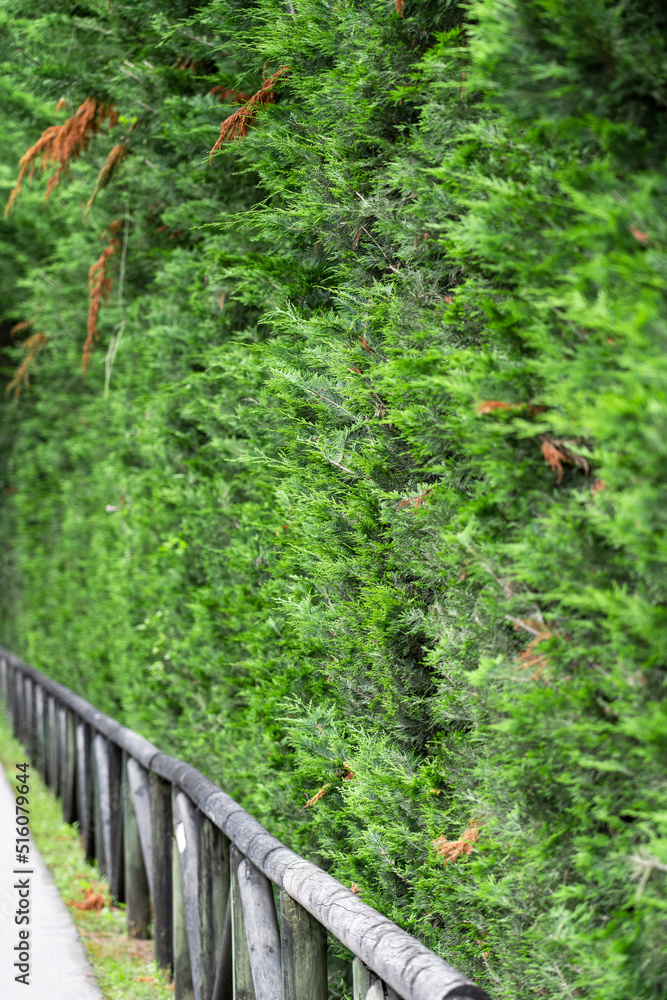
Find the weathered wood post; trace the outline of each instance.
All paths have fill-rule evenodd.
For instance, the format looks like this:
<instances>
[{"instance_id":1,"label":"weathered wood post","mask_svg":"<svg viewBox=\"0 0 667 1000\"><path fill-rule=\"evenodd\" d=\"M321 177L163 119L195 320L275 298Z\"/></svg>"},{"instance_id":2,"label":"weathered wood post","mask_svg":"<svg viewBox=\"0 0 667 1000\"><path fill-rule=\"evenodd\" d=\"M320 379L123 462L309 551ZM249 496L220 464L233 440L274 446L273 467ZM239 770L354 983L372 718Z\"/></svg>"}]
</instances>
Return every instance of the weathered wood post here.
<instances>
[{"instance_id":1,"label":"weathered wood post","mask_svg":"<svg viewBox=\"0 0 667 1000\"><path fill-rule=\"evenodd\" d=\"M199 969L202 1000L211 1000L215 984L220 952L222 947L225 919L229 897L229 841L213 824L209 819L199 813L199 854L198 877L199 921ZM231 987L231 966L229 966L228 979Z\"/></svg>"},{"instance_id":2,"label":"weathered wood post","mask_svg":"<svg viewBox=\"0 0 667 1000\"><path fill-rule=\"evenodd\" d=\"M173 940L172 917L173 902L172 885L172 826L171 783L154 774L151 777L151 833L152 855L152 880L154 923L155 955L157 964L164 968L171 968L173 961Z\"/></svg>"},{"instance_id":3,"label":"weathered wood post","mask_svg":"<svg viewBox=\"0 0 667 1000\"><path fill-rule=\"evenodd\" d=\"M371 975L370 971L358 957L353 960L353 995L352 1000L365 1000L371 985Z\"/></svg>"},{"instance_id":4,"label":"weathered wood post","mask_svg":"<svg viewBox=\"0 0 667 1000\"><path fill-rule=\"evenodd\" d=\"M44 692L42 686L37 684L35 694L35 717L36 739L36 767L44 782L46 783L47 771L46 752L45 729Z\"/></svg>"},{"instance_id":5,"label":"weathered wood post","mask_svg":"<svg viewBox=\"0 0 667 1000\"><path fill-rule=\"evenodd\" d=\"M92 742L92 747L94 764L95 838L95 849L97 864L100 871L109 881L111 877L111 831L108 748L106 739L99 733L95 733Z\"/></svg>"},{"instance_id":6,"label":"weathered wood post","mask_svg":"<svg viewBox=\"0 0 667 1000\"><path fill-rule=\"evenodd\" d=\"M0 654L0 690L4 703L8 708L8 691L7 687L8 671L8 667L6 658Z\"/></svg>"},{"instance_id":7,"label":"weathered wood post","mask_svg":"<svg viewBox=\"0 0 667 1000\"><path fill-rule=\"evenodd\" d=\"M123 800L122 779L123 763L122 750L113 741L107 741L107 750L109 773L110 850L110 863L109 884L112 897L119 902L125 902L125 883L123 837Z\"/></svg>"},{"instance_id":8,"label":"weathered wood post","mask_svg":"<svg viewBox=\"0 0 667 1000\"><path fill-rule=\"evenodd\" d=\"M233 1000L255 1000L255 994L254 989L239 886L238 869L243 856L233 843L230 847L231 914L233 989Z\"/></svg>"},{"instance_id":9,"label":"weathered wood post","mask_svg":"<svg viewBox=\"0 0 667 1000\"><path fill-rule=\"evenodd\" d=\"M233 964L232 941L232 894L230 881L230 887L224 919L222 937L219 948L218 959L213 988L210 1000L233 1000Z\"/></svg>"},{"instance_id":10,"label":"weathered wood post","mask_svg":"<svg viewBox=\"0 0 667 1000\"><path fill-rule=\"evenodd\" d=\"M252 978L256 1000L274 1000L282 995L282 987L280 937L272 888L270 880L251 863L246 857L238 865L237 875L243 913Z\"/></svg>"},{"instance_id":11,"label":"weathered wood post","mask_svg":"<svg viewBox=\"0 0 667 1000\"><path fill-rule=\"evenodd\" d=\"M127 774L133 807L138 827L138 831L149 894L152 899L153 896L152 880L153 876L152 845L151 804L151 795L148 772L132 758L128 756L127 765Z\"/></svg>"},{"instance_id":12,"label":"weathered wood post","mask_svg":"<svg viewBox=\"0 0 667 1000\"><path fill-rule=\"evenodd\" d=\"M20 670L16 669L14 673L14 691L12 721L13 735L21 742L22 726L23 704L23 693L22 686L23 676Z\"/></svg>"},{"instance_id":13,"label":"weathered wood post","mask_svg":"<svg viewBox=\"0 0 667 1000\"><path fill-rule=\"evenodd\" d=\"M13 665L8 661L6 661L6 703L7 713L10 721L13 727L15 693L14 670Z\"/></svg>"},{"instance_id":14,"label":"weathered wood post","mask_svg":"<svg viewBox=\"0 0 667 1000\"><path fill-rule=\"evenodd\" d=\"M189 952L190 977L194 1000L200 1000L199 949L199 860L198 855L199 841L195 808L184 792L177 792L173 798L173 812L175 843L175 849L179 856L179 866Z\"/></svg>"},{"instance_id":15,"label":"weathered wood post","mask_svg":"<svg viewBox=\"0 0 667 1000\"><path fill-rule=\"evenodd\" d=\"M79 823L86 860L90 862L94 861L96 852L95 843L95 828L96 820L95 791L91 727L86 723L80 723L76 729L77 785L79 800Z\"/></svg>"},{"instance_id":16,"label":"weathered wood post","mask_svg":"<svg viewBox=\"0 0 667 1000\"><path fill-rule=\"evenodd\" d=\"M175 1000L194 1000L195 996L189 944L183 880L183 853L185 849L185 843L182 852L179 845L178 824L174 816L176 829L172 844L173 926L173 968Z\"/></svg>"},{"instance_id":17,"label":"weathered wood post","mask_svg":"<svg viewBox=\"0 0 667 1000\"><path fill-rule=\"evenodd\" d=\"M150 908L149 886L139 830L139 825L134 803L129 768L132 761L127 752L123 752L123 770L122 783L123 805L123 839L127 930L129 938L144 939L149 938Z\"/></svg>"},{"instance_id":18,"label":"weathered wood post","mask_svg":"<svg viewBox=\"0 0 667 1000\"><path fill-rule=\"evenodd\" d=\"M58 708L54 696L48 696L48 768L47 773L49 786L54 795L58 796L60 792L59 772L58 761L59 731Z\"/></svg>"},{"instance_id":19,"label":"weathered wood post","mask_svg":"<svg viewBox=\"0 0 667 1000\"><path fill-rule=\"evenodd\" d=\"M327 938L325 928L283 889L280 895L281 916L280 925L282 973L282 1000L327 1000L328 994L327 971Z\"/></svg>"},{"instance_id":20,"label":"weathered wood post","mask_svg":"<svg viewBox=\"0 0 667 1000\"><path fill-rule=\"evenodd\" d=\"M28 755L32 763L34 763L35 757L35 737L34 712L34 686L31 678L26 677L24 684L25 706L24 731L24 745L28 751Z\"/></svg>"},{"instance_id":21,"label":"weathered wood post","mask_svg":"<svg viewBox=\"0 0 667 1000\"><path fill-rule=\"evenodd\" d=\"M62 810L64 822L74 823L78 817L78 807L76 791L76 780L77 768L75 734L75 719L73 713L68 709L62 708L61 713L61 773L62 795Z\"/></svg>"},{"instance_id":22,"label":"weathered wood post","mask_svg":"<svg viewBox=\"0 0 667 1000\"><path fill-rule=\"evenodd\" d=\"M21 699L20 728L20 741L25 748L28 749L30 737L28 726L28 678L21 673L20 689Z\"/></svg>"}]
</instances>

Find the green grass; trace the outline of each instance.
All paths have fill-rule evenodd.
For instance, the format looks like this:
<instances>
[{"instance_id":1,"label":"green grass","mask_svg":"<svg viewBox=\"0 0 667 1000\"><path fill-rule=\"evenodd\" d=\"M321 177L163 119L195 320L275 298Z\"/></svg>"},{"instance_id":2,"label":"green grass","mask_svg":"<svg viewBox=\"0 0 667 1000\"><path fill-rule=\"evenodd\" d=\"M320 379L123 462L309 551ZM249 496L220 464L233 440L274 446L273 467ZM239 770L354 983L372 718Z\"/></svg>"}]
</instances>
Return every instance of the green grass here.
<instances>
[{"instance_id":1,"label":"green grass","mask_svg":"<svg viewBox=\"0 0 667 1000\"><path fill-rule=\"evenodd\" d=\"M51 872L62 899L68 906L83 942L103 996L109 1000L158 1000L173 997L173 986L152 958L153 942L131 940L126 935L124 906L112 906L108 887L96 867L86 862L81 846L77 828L63 822L60 803L41 780L36 770L30 767L30 810L33 841ZM16 762L30 761L20 744L13 736L4 712L0 711L0 760L9 776L14 777ZM79 910L71 905L82 900L89 888L105 896L105 907L100 910Z\"/></svg>"}]
</instances>

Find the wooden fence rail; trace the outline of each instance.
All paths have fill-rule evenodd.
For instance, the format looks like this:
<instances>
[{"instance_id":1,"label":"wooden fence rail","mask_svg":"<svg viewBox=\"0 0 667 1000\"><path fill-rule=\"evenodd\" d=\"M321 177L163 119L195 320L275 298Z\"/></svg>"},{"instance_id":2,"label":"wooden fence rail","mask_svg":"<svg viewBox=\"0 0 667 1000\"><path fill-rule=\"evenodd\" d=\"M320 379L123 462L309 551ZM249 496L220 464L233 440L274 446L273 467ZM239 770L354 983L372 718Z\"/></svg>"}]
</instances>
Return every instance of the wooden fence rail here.
<instances>
[{"instance_id":1,"label":"wooden fence rail","mask_svg":"<svg viewBox=\"0 0 667 1000\"><path fill-rule=\"evenodd\" d=\"M163 753L145 739L93 708L89 703L0 647L0 685L14 731L51 789L61 797L64 820L78 822L85 851L108 879L112 896L126 904L128 935L147 938L151 921L157 963L173 971L176 1000L327 1000L327 931L355 955L352 972L353 1000L489 1000L488 994L321 869L290 851L224 792L190 765ZM279 887L278 909L273 887Z\"/></svg>"}]
</instances>

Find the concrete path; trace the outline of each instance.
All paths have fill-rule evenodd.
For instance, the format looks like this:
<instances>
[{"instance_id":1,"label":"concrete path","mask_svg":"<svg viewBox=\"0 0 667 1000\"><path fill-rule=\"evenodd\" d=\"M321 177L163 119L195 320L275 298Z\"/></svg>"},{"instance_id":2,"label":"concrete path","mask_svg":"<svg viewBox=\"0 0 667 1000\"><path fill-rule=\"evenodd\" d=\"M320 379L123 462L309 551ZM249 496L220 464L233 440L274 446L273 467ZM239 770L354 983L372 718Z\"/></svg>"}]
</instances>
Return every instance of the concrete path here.
<instances>
[{"instance_id":1,"label":"concrete path","mask_svg":"<svg viewBox=\"0 0 667 1000\"><path fill-rule=\"evenodd\" d=\"M83 946L69 912L59 895L50 873L31 840L29 865L21 865L16 860L15 792L0 764L0 997L4 1000L103 1000ZM29 986L14 979L24 971L13 966L20 959L14 948L21 943L19 931L28 929L29 933ZM21 892L29 891L30 924L16 925L15 918ZM29 880L28 890L17 887L21 881Z\"/></svg>"}]
</instances>

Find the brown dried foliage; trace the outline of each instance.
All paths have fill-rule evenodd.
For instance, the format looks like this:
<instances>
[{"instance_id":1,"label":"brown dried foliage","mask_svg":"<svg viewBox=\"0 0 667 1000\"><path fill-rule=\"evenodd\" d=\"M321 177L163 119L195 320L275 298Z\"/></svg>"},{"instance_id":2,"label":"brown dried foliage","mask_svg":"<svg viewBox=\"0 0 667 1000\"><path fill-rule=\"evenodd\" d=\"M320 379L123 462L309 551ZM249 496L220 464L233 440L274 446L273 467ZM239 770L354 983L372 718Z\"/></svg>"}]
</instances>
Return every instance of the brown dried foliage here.
<instances>
[{"instance_id":1,"label":"brown dried foliage","mask_svg":"<svg viewBox=\"0 0 667 1000\"><path fill-rule=\"evenodd\" d=\"M476 412L480 414L487 414L498 409L513 409L522 408L523 404L515 404L494 400L487 400L477 405Z\"/></svg>"},{"instance_id":2,"label":"brown dried foliage","mask_svg":"<svg viewBox=\"0 0 667 1000\"><path fill-rule=\"evenodd\" d=\"M214 153L220 150L224 143L239 140L247 136L249 129L253 122L259 107L275 101L275 84L289 72L290 66L284 66L265 81L259 91L250 97L241 108L221 123L219 137L209 154L209 161Z\"/></svg>"},{"instance_id":3,"label":"brown dried foliage","mask_svg":"<svg viewBox=\"0 0 667 1000\"><path fill-rule=\"evenodd\" d=\"M84 211L84 219L87 217L94 203L99 192L108 186L120 164L128 157L129 149L125 144L118 144L113 147L108 155L104 165L101 169L97 179L95 187Z\"/></svg>"},{"instance_id":4,"label":"brown dried foliage","mask_svg":"<svg viewBox=\"0 0 667 1000\"><path fill-rule=\"evenodd\" d=\"M112 285L112 279L107 276L106 269L109 260L119 249L121 242L117 235L121 226L120 220L116 220L108 226L109 242L98 259L91 267L89 271L89 305L87 329L87 337L84 345L82 362L84 378L90 361L93 345L99 338L97 322L102 301L107 301ZM101 237L103 239L108 231L104 231Z\"/></svg>"},{"instance_id":5,"label":"brown dried foliage","mask_svg":"<svg viewBox=\"0 0 667 1000\"><path fill-rule=\"evenodd\" d=\"M201 63L201 59L191 59L190 57L183 55L175 65L175 68L181 71L185 71L189 70L192 74L196 73Z\"/></svg>"},{"instance_id":6,"label":"brown dried foliage","mask_svg":"<svg viewBox=\"0 0 667 1000\"><path fill-rule=\"evenodd\" d=\"M400 17L403 18L404 16L404 0L395 0L395 4L396 10Z\"/></svg>"},{"instance_id":7,"label":"brown dried foliage","mask_svg":"<svg viewBox=\"0 0 667 1000\"><path fill-rule=\"evenodd\" d=\"M461 856L469 856L473 850L473 845L479 838L480 826L480 819L475 819L469 822L464 832L457 840L451 841L447 840L444 836L440 836L431 842L438 854L445 858L445 866L451 861L453 863Z\"/></svg>"},{"instance_id":8,"label":"brown dried foliage","mask_svg":"<svg viewBox=\"0 0 667 1000\"><path fill-rule=\"evenodd\" d=\"M5 211L5 216L9 213L16 199L20 195L23 181L28 173L32 179L36 165L42 171L50 166L55 166L55 170L48 182L45 198L46 201L67 171L69 162L87 148L91 140L99 131L104 120L108 118L110 126L116 125L118 114L112 106L99 103L90 96L78 109L74 115L70 117L61 125L49 126L33 146L28 149L19 161L19 174L16 185L12 190Z\"/></svg>"},{"instance_id":9,"label":"brown dried foliage","mask_svg":"<svg viewBox=\"0 0 667 1000\"><path fill-rule=\"evenodd\" d=\"M106 899L103 893L97 891L93 886L85 890L83 900L77 901L75 900L69 901L68 905L73 908L84 911L100 911L106 906Z\"/></svg>"},{"instance_id":10,"label":"brown dried foliage","mask_svg":"<svg viewBox=\"0 0 667 1000\"><path fill-rule=\"evenodd\" d=\"M491 413L496 410L523 410L529 416L538 414L543 412L547 407L526 403L509 403L504 401L492 400L486 400L476 406L476 412L482 415Z\"/></svg>"},{"instance_id":11,"label":"brown dried foliage","mask_svg":"<svg viewBox=\"0 0 667 1000\"><path fill-rule=\"evenodd\" d=\"M25 329L29 328L34 324L29 320L21 321L17 323L12 326L9 332L12 339L18 331L19 332Z\"/></svg>"},{"instance_id":12,"label":"brown dried foliage","mask_svg":"<svg viewBox=\"0 0 667 1000\"><path fill-rule=\"evenodd\" d=\"M210 89L209 93L214 96L218 97L219 103L223 104L238 103L243 104L251 100L253 96L232 88L226 88L220 85L217 85Z\"/></svg>"},{"instance_id":13,"label":"brown dried foliage","mask_svg":"<svg viewBox=\"0 0 667 1000\"><path fill-rule=\"evenodd\" d=\"M552 637L554 633L542 622L531 619L517 619L515 623L515 628L522 628L532 633L534 637L527 647L518 655L518 670L535 669L529 679L534 680L539 679L542 671L548 663L548 659L545 654L536 653L536 648L540 643Z\"/></svg>"},{"instance_id":14,"label":"brown dried foliage","mask_svg":"<svg viewBox=\"0 0 667 1000\"><path fill-rule=\"evenodd\" d=\"M47 344L47 338L43 331L38 331L23 342L22 347L25 356L6 388L6 392L13 392L17 402L22 388L28 389L30 372L37 356ZM12 336L20 330L28 328L33 325L31 321L24 321L15 325L10 331Z\"/></svg>"},{"instance_id":15,"label":"brown dried foliage","mask_svg":"<svg viewBox=\"0 0 667 1000\"><path fill-rule=\"evenodd\" d=\"M416 510L425 503L432 491L431 487L416 497L406 498L400 502L397 509L401 509L412 506Z\"/></svg>"},{"instance_id":16,"label":"brown dried foliage","mask_svg":"<svg viewBox=\"0 0 667 1000\"><path fill-rule=\"evenodd\" d=\"M588 461L582 456L568 448L571 443L563 440L555 440L543 433L542 438L541 450L545 460L557 474L557 484L561 483L564 471L563 462L583 469L586 475L590 474L590 467Z\"/></svg>"}]
</instances>

